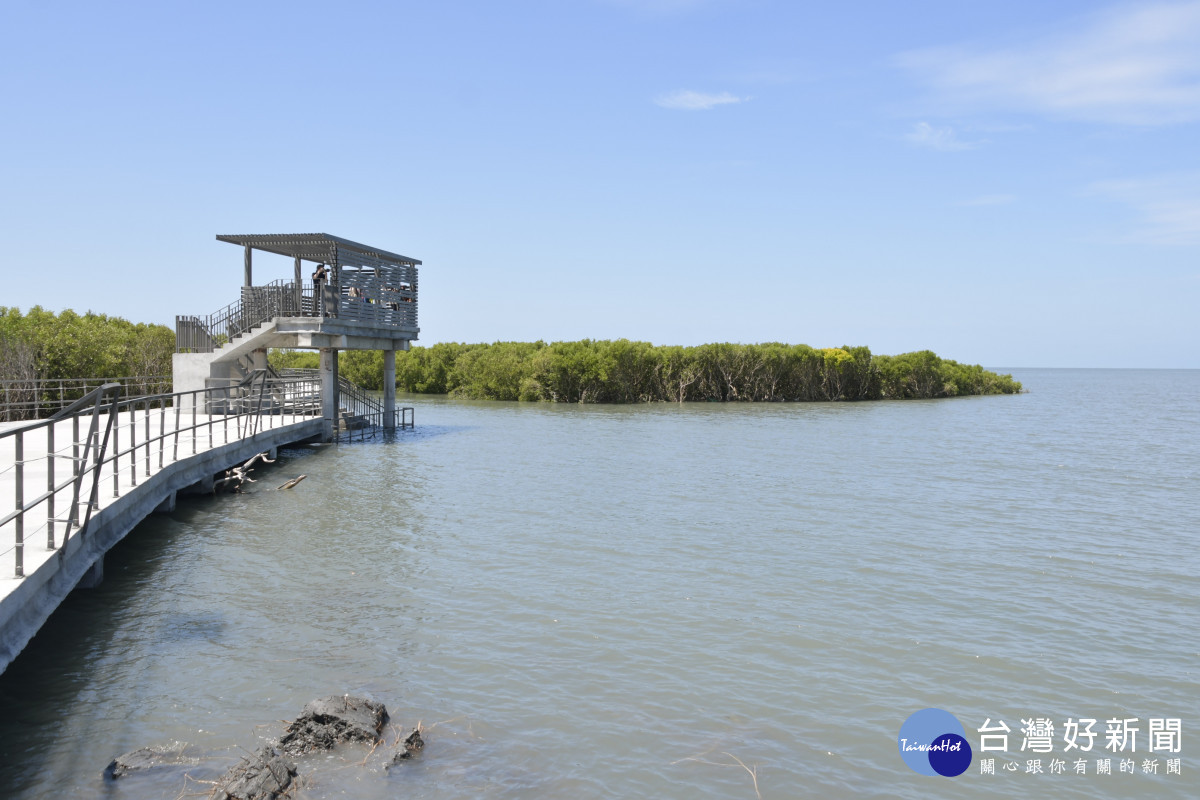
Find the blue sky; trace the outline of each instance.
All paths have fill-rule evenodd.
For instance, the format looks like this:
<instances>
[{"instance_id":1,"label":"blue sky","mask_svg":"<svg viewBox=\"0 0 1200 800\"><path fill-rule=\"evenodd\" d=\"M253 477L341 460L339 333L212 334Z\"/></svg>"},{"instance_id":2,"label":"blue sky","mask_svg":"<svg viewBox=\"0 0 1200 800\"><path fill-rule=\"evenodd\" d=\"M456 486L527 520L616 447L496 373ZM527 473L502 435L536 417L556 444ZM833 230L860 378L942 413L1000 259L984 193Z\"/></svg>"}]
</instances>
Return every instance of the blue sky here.
<instances>
[{"instance_id":1,"label":"blue sky","mask_svg":"<svg viewBox=\"0 0 1200 800\"><path fill-rule=\"evenodd\" d=\"M758 0L587 0L415 3L55 3L8 0L2 5L0 217L6 243L0 305L88 310L172 325L175 314L209 314L236 299L243 274L240 250L213 238L218 233L326 232L420 258L422 342L630 337L662 344L781 341L827 346L866 344L879 354L931 349L948 358L991 366L1200 367L1200 2L1116 4L1011 0L805 3ZM289 277L290 261L259 257L256 279Z\"/></svg>"}]
</instances>

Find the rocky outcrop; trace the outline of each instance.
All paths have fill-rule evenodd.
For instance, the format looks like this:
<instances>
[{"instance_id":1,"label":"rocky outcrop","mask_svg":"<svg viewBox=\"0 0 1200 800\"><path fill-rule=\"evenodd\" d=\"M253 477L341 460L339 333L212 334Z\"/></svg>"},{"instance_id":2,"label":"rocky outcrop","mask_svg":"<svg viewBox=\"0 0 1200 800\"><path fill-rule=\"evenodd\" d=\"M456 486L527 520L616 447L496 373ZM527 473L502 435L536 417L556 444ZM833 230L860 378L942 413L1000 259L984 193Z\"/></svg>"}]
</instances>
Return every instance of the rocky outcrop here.
<instances>
[{"instance_id":1,"label":"rocky outcrop","mask_svg":"<svg viewBox=\"0 0 1200 800\"><path fill-rule=\"evenodd\" d=\"M365 698L343 695L314 700L305 705L300 715L289 725L275 747L265 746L249 758L244 758L217 780L209 796L210 800L275 800L286 795L296 783L297 767L290 758L314 752L327 751L342 743L380 744L383 729L389 718L385 705ZM199 760L185 755L185 744L171 746L142 748L120 756L108 765L104 774L110 779L118 779L130 773L161 767L200 764ZM412 758L424 747L419 725L402 742L385 769Z\"/></svg>"},{"instance_id":2,"label":"rocky outcrop","mask_svg":"<svg viewBox=\"0 0 1200 800\"><path fill-rule=\"evenodd\" d=\"M228 771L218 782L209 796L210 800L275 800L287 791L297 773L296 766L269 747L264 747L250 759L244 759Z\"/></svg>"},{"instance_id":3,"label":"rocky outcrop","mask_svg":"<svg viewBox=\"0 0 1200 800\"><path fill-rule=\"evenodd\" d=\"M383 726L388 721L388 714L383 704L363 698L344 695L314 700L305 705L300 716L290 724L279 742L280 750L289 755L299 755L320 750L327 750L342 742L377 742Z\"/></svg>"}]
</instances>

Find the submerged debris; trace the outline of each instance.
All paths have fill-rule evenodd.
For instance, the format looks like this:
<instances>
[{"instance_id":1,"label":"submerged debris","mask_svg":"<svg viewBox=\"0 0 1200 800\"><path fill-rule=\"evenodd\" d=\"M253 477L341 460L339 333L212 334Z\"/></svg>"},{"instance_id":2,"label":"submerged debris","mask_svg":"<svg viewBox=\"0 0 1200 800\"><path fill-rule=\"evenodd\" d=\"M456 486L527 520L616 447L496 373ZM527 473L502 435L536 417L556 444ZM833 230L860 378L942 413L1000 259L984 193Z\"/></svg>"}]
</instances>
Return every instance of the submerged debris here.
<instances>
[{"instance_id":1,"label":"submerged debris","mask_svg":"<svg viewBox=\"0 0 1200 800\"><path fill-rule=\"evenodd\" d=\"M318 751L327 751L344 742L371 744L370 753L358 764L362 767L381 744L383 730L389 719L386 707L381 703L361 697L342 695L312 700L304 706L301 713L287 728L275 746L265 746L252 756L244 758L216 781L202 781L214 785L208 800L275 800L296 790L298 770L291 758ZM129 774L161 767L201 765L193 746L177 743L169 747L145 747L119 756L109 764L104 773L107 779L114 780ZM419 723L406 738L398 742L399 729L391 744L400 746L385 766L385 770L420 753L425 743L422 737L422 728Z\"/></svg>"},{"instance_id":2,"label":"submerged debris","mask_svg":"<svg viewBox=\"0 0 1200 800\"><path fill-rule=\"evenodd\" d=\"M403 748L397 751L390 762L385 768L389 768L411 758L418 753L424 746L424 742L420 732L420 728L415 728L409 736L403 742Z\"/></svg>"},{"instance_id":3,"label":"submerged debris","mask_svg":"<svg viewBox=\"0 0 1200 800\"><path fill-rule=\"evenodd\" d=\"M274 800L287 791L297 773L296 765L284 758L271 747L263 747L250 759L244 759L228 771L217 783L210 795L210 800Z\"/></svg>"},{"instance_id":4,"label":"submerged debris","mask_svg":"<svg viewBox=\"0 0 1200 800\"><path fill-rule=\"evenodd\" d=\"M104 769L104 777L111 779L118 779L130 773L164 767L195 764L197 760L183 756L185 745L177 744L171 747L158 746L141 748L118 756Z\"/></svg>"},{"instance_id":5,"label":"submerged debris","mask_svg":"<svg viewBox=\"0 0 1200 800\"><path fill-rule=\"evenodd\" d=\"M302 474L297 477L289 480L277 488L279 490L284 490L292 488L307 477L306 474Z\"/></svg>"},{"instance_id":6,"label":"submerged debris","mask_svg":"<svg viewBox=\"0 0 1200 800\"><path fill-rule=\"evenodd\" d=\"M299 755L317 750L329 750L339 742L354 741L377 743L382 727L389 717L383 704L363 698L344 695L314 700L306 704L300 716L290 724L279 742L280 749L288 755Z\"/></svg>"}]
</instances>

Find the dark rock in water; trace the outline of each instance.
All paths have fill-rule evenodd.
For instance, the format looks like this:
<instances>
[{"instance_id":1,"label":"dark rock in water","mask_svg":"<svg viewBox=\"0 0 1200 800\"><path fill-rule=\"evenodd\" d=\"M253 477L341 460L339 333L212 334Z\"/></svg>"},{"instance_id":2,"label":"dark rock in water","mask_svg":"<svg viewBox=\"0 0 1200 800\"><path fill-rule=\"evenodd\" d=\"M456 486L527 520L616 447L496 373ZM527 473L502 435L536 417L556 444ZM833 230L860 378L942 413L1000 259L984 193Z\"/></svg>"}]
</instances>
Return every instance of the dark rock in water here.
<instances>
[{"instance_id":1,"label":"dark rock in water","mask_svg":"<svg viewBox=\"0 0 1200 800\"><path fill-rule=\"evenodd\" d=\"M233 767L220 779L210 795L210 800L274 800L286 792L297 772L296 766L269 747L264 747L251 759L245 759Z\"/></svg>"},{"instance_id":2,"label":"dark rock in water","mask_svg":"<svg viewBox=\"0 0 1200 800\"><path fill-rule=\"evenodd\" d=\"M141 748L119 756L108 765L104 772L105 777L111 779L118 779L132 772L142 771L165 766L177 766L183 764L194 764L196 760L184 757L182 744L171 748L163 747L153 747Z\"/></svg>"},{"instance_id":3,"label":"dark rock in water","mask_svg":"<svg viewBox=\"0 0 1200 800\"><path fill-rule=\"evenodd\" d=\"M311 701L304 708L300 716L290 724L279 742L280 749L288 755L299 755L318 750L329 750L339 742L356 741L375 743L379 738L379 734L388 717L386 709L383 704L362 698L347 696L336 696Z\"/></svg>"},{"instance_id":4,"label":"dark rock in water","mask_svg":"<svg viewBox=\"0 0 1200 800\"><path fill-rule=\"evenodd\" d=\"M389 768L411 758L418 753L424 746L424 741L420 734L420 729L414 729L410 735L404 741L404 747L396 752L392 760L385 768Z\"/></svg>"}]
</instances>

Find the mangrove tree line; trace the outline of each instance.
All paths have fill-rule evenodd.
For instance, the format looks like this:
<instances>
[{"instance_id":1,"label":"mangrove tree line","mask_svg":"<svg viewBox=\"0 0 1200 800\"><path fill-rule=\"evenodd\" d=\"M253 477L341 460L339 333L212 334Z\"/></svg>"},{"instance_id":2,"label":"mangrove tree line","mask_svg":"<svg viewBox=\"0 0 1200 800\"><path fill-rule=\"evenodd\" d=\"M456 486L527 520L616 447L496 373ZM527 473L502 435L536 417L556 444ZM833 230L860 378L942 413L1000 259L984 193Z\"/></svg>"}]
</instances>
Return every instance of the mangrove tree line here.
<instances>
[{"instance_id":1,"label":"mangrove tree line","mask_svg":"<svg viewBox=\"0 0 1200 800\"><path fill-rule=\"evenodd\" d=\"M104 379L139 376L166 376L170 374L176 335L169 327L155 324L133 323L121 318L88 312L82 315L68 309L56 314L36 306L24 313L18 308L0 306L0 380L75 379Z\"/></svg>"},{"instance_id":2,"label":"mangrove tree line","mask_svg":"<svg viewBox=\"0 0 1200 800\"><path fill-rule=\"evenodd\" d=\"M663 346L621 339L593 341L474 344L443 343L397 353L397 387L404 392L454 395L474 399L517 400L583 403L632 403L662 401L836 401L946 397L1020 392L1022 386L1012 378L922 351L893 356L876 356L866 347L813 348L806 345L717 343L691 347ZM382 353L377 350L341 353L338 368L343 376L367 388L382 389ZM271 353L276 367L316 367L317 356L312 352L285 351Z\"/></svg>"}]
</instances>

